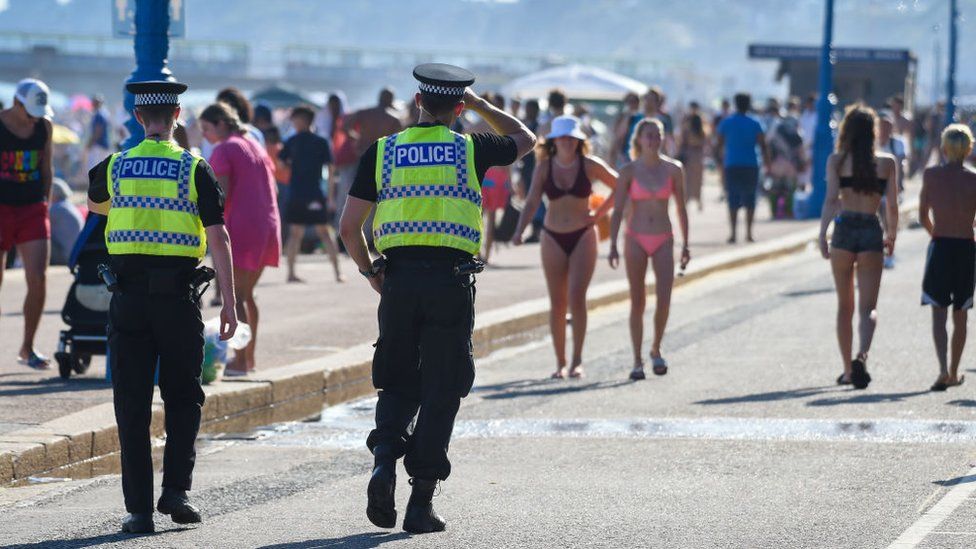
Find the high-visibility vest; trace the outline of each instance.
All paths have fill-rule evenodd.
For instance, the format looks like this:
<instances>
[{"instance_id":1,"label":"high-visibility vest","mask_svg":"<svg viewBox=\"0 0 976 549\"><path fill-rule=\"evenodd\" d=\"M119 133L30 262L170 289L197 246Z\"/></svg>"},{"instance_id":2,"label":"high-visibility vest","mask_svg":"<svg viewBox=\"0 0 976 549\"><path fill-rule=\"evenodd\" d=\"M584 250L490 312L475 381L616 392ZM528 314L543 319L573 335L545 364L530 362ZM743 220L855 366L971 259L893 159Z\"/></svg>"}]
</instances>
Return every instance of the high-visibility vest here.
<instances>
[{"instance_id":1,"label":"high-visibility vest","mask_svg":"<svg viewBox=\"0 0 976 549\"><path fill-rule=\"evenodd\" d=\"M146 139L135 147L112 155L108 168L108 188L111 202L105 234L108 251L111 255L126 254L137 254L202 258L206 250L206 235L198 212L198 198L194 173L200 158L184 150L171 141L158 141Z\"/></svg>"},{"instance_id":2,"label":"high-visibility vest","mask_svg":"<svg viewBox=\"0 0 976 549\"><path fill-rule=\"evenodd\" d=\"M455 248L474 255L480 251L482 230L481 187L475 169L473 143L470 136L459 134L442 125L426 127L414 127L380 139L377 143L376 181L378 197L373 226L374 244L379 251L402 246L427 246Z\"/></svg>"}]
</instances>

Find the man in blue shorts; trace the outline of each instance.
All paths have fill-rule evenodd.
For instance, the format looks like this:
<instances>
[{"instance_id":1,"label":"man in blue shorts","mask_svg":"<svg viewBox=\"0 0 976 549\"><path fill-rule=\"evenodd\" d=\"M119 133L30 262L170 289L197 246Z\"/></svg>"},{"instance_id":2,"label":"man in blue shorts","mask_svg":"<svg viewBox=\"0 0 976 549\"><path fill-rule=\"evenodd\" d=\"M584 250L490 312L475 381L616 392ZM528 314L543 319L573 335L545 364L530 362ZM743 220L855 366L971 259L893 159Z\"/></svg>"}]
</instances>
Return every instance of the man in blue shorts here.
<instances>
[{"instance_id":1,"label":"man in blue shorts","mask_svg":"<svg viewBox=\"0 0 976 549\"><path fill-rule=\"evenodd\" d=\"M734 98L736 112L722 120L717 129L718 145L723 151L725 185L730 217L730 232L729 243L735 243L737 239L737 219L739 209L746 208L746 240L754 243L753 228L757 189L760 173L759 157L756 150L757 145L761 151L764 164L769 166L769 157L762 125L751 113L751 96L746 93L737 93Z\"/></svg>"}]
</instances>

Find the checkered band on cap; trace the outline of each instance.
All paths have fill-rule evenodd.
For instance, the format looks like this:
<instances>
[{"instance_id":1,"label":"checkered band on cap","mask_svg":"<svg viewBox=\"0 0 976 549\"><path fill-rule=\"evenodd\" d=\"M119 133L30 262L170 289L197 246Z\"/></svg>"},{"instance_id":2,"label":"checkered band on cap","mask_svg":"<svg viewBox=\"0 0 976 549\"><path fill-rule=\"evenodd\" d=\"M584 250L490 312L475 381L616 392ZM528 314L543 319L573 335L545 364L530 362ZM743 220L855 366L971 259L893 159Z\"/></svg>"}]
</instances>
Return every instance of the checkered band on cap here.
<instances>
[{"instance_id":1,"label":"checkered band on cap","mask_svg":"<svg viewBox=\"0 0 976 549\"><path fill-rule=\"evenodd\" d=\"M427 93L433 94L455 96L463 96L465 87L447 86L431 84L420 82L419 87L420 91Z\"/></svg>"},{"instance_id":2,"label":"checkered band on cap","mask_svg":"<svg viewBox=\"0 0 976 549\"><path fill-rule=\"evenodd\" d=\"M159 231L141 230L120 230L116 231L110 231L107 235L107 241L110 243L149 243L168 244L193 247L199 247L200 243L199 236L189 234Z\"/></svg>"},{"instance_id":3,"label":"checkered band on cap","mask_svg":"<svg viewBox=\"0 0 976 549\"><path fill-rule=\"evenodd\" d=\"M137 106L154 105L179 105L179 100L178 99L179 95L174 93L146 93L144 94L135 94L135 100L134 104Z\"/></svg>"}]
</instances>

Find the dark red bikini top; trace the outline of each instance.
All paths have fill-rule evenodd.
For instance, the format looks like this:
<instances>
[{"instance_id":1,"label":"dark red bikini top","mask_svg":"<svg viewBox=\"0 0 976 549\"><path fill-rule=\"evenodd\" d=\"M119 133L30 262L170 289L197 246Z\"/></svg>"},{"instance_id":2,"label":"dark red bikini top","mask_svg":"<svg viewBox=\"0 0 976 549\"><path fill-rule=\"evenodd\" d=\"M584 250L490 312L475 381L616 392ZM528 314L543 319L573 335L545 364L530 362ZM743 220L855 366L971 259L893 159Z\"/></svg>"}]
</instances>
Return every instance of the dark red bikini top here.
<instances>
[{"instance_id":1,"label":"dark red bikini top","mask_svg":"<svg viewBox=\"0 0 976 549\"><path fill-rule=\"evenodd\" d=\"M585 157L579 156L579 170L576 178L571 188L567 190L562 189L557 186L554 180L553 173L553 158L549 158L549 171L544 185L543 190L547 197L551 200L560 198L567 195L571 195L580 198L588 198L592 193L592 183L588 178L585 171Z\"/></svg>"}]
</instances>

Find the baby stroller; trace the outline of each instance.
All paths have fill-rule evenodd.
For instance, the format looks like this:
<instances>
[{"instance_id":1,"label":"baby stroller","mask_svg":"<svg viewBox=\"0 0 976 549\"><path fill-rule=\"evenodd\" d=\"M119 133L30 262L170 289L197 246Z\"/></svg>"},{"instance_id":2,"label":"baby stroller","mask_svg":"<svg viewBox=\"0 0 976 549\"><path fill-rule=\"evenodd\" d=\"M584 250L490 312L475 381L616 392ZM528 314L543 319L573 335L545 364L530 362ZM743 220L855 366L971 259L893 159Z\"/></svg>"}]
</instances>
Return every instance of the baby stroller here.
<instances>
[{"instance_id":1,"label":"baby stroller","mask_svg":"<svg viewBox=\"0 0 976 549\"><path fill-rule=\"evenodd\" d=\"M99 277L97 270L98 264L107 263L109 258L104 235L107 218L90 212L85 225L74 246L68 265L74 277L61 313L62 319L71 328L61 331L58 349L54 356L62 379L70 378L72 371L81 375L88 370L93 355L105 355L107 348L107 330L109 306L111 294Z\"/></svg>"}]
</instances>

